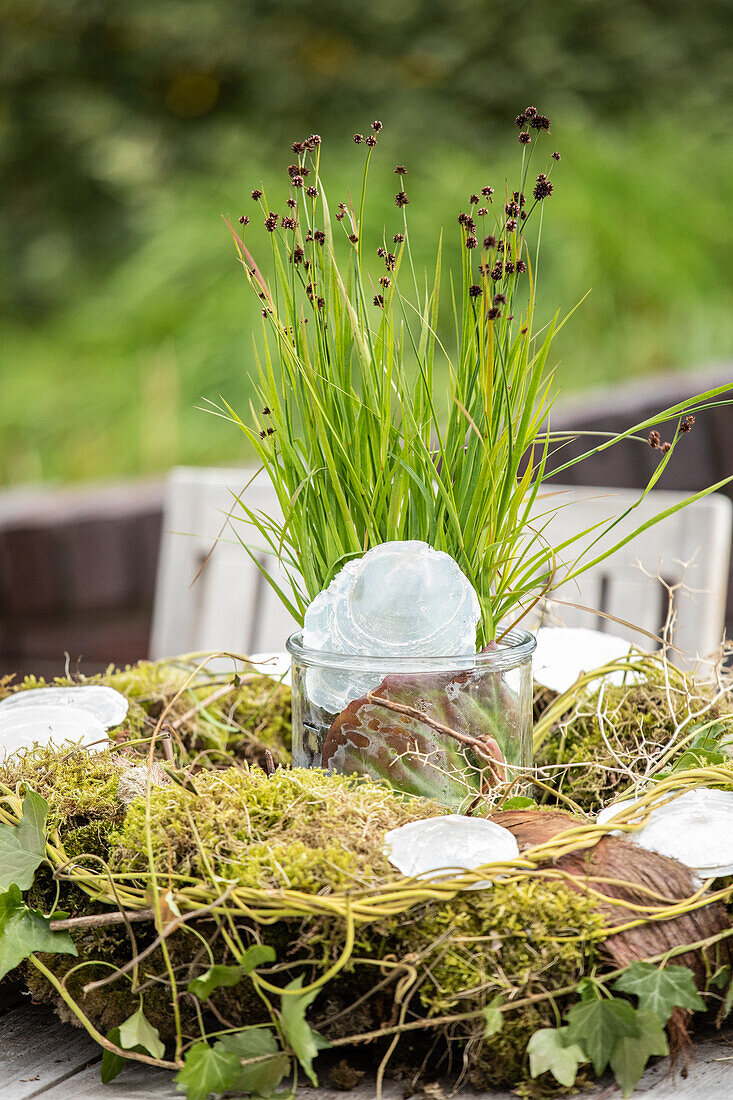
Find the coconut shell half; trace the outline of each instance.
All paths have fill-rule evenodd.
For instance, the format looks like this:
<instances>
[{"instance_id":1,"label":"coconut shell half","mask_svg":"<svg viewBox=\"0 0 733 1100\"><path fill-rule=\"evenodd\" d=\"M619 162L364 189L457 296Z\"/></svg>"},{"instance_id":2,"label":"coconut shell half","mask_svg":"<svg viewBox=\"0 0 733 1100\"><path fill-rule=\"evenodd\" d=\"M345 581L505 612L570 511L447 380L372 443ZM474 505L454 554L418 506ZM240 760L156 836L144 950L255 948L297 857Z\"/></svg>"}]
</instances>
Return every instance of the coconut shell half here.
<instances>
[{"instance_id":1,"label":"coconut shell half","mask_svg":"<svg viewBox=\"0 0 733 1100\"><path fill-rule=\"evenodd\" d=\"M692 871L678 861L641 848L622 838L606 835L595 846L567 854L549 864L570 875L579 890L583 890L583 882L590 874L617 881L592 886L609 898L646 906L664 904L649 897L644 889L651 889L672 903L686 899L696 892L699 885ZM711 937L732 926L725 906L719 902L712 902L691 912L666 920L648 919L643 923L602 940L601 949L611 963L618 967ZM530 847L550 841L554 836L581 822L565 812L527 811L499 811L489 817L515 835L521 853ZM677 1051L688 1042L687 1024L692 1013L676 1008L668 1024L672 1052ZM597 903L608 927L624 924L641 915L611 901ZM675 957L673 962L691 968L700 989L705 985L706 969L702 951L693 950ZM731 961L728 940L716 945L719 965Z\"/></svg>"}]
</instances>

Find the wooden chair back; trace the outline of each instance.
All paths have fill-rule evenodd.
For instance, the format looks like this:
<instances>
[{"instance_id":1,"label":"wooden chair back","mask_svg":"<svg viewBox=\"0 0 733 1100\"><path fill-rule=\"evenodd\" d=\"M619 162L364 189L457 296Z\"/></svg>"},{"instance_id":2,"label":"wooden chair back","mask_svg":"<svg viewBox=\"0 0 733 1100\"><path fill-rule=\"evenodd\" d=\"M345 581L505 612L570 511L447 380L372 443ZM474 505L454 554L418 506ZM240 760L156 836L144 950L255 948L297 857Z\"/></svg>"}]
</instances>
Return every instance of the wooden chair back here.
<instances>
[{"instance_id":1,"label":"wooden chair back","mask_svg":"<svg viewBox=\"0 0 733 1100\"><path fill-rule=\"evenodd\" d=\"M167 483L150 647L153 658L188 652L223 650L244 654L281 650L296 625L239 541L258 545L257 532L243 520L236 500L254 473L246 469L208 469L183 467L172 470ZM603 616L608 615L658 636L668 615L668 586L674 588L675 623L671 641L690 658L709 655L719 644L722 636L730 550L733 507L728 499L714 493L663 520L577 580L559 587L544 607L544 620L587 626L626 636L640 646L654 646L645 634ZM639 498L637 492L599 488L552 485L543 488L536 506L538 527L550 519L543 533L555 547L571 535L631 508ZM589 553L592 559L602 546L620 541L627 532L683 499L685 494L657 490L651 493ZM247 489L245 499L250 507L272 516L281 514L273 488L261 474ZM263 553L257 556L279 580L284 580L276 559ZM578 554L577 546L560 555L566 563Z\"/></svg>"}]
</instances>

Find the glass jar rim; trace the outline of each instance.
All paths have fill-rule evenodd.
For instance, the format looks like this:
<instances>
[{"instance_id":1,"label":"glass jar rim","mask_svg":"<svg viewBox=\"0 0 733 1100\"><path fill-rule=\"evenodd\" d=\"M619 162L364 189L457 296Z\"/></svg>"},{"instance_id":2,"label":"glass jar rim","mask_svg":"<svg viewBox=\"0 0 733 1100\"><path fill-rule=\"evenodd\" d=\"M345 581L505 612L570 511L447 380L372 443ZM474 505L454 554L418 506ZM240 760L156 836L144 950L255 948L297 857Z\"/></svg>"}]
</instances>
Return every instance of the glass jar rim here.
<instances>
[{"instance_id":1,"label":"glass jar rim","mask_svg":"<svg viewBox=\"0 0 733 1100\"><path fill-rule=\"evenodd\" d=\"M530 658L537 645L535 636L524 628L514 627L504 633L498 649L485 650L475 653L428 656L410 655L405 656L344 654L310 648L304 645L302 630L296 631L287 639L286 649L298 663L312 667L401 672L459 671L477 667L489 670L503 671L516 668Z\"/></svg>"}]
</instances>

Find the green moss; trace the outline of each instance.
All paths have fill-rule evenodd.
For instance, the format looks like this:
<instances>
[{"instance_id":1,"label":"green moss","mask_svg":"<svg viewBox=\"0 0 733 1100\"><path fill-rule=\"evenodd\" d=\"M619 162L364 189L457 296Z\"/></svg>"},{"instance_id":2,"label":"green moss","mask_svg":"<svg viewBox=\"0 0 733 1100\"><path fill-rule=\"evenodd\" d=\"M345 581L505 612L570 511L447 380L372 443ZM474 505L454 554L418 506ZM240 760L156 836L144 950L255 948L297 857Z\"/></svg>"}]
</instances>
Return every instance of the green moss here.
<instances>
[{"instance_id":1,"label":"green moss","mask_svg":"<svg viewBox=\"0 0 733 1100\"><path fill-rule=\"evenodd\" d=\"M424 980L420 986L419 1000L430 1017L481 1010L498 994L505 1003L573 985L581 978L592 955L592 944L603 923L590 898L559 883L536 878L524 878L518 881L498 881L488 890L465 892L445 906L424 906L408 921L395 922L389 933L389 950L402 958L406 953L423 962ZM461 1023L454 1032L471 1045L471 1080L478 1088L518 1082L526 1071L524 1063L526 1044L533 1031L555 1021L550 1002L542 1002L505 1013L503 1030L484 1043L482 1020Z\"/></svg>"},{"instance_id":2,"label":"green moss","mask_svg":"<svg viewBox=\"0 0 733 1100\"><path fill-rule=\"evenodd\" d=\"M49 745L15 753L0 762L0 781L12 789L18 789L25 783L49 802L48 828L72 830L92 819L113 821L122 819L123 809L117 797L117 789L121 772L126 766L126 761L113 751L90 753L82 750L60 751Z\"/></svg>"},{"instance_id":3,"label":"green moss","mask_svg":"<svg viewBox=\"0 0 733 1100\"><path fill-rule=\"evenodd\" d=\"M714 698L705 685L695 684L692 678L675 672L672 684L665 683L660 673L643 683L627 686L603 686L602 693L579 698L543 746L535 763L542 765L558 766L553 781L557 788L570 797L586 812L594 814L628 786L630 774L645 775L664 754L681 723L687 721L687 729L729 715L731 711L731 701Z\"/></svg>"},{"instance_id":4,"label":"green moss","mask_svg":"<svg viewBox=\"0 0 733 1100\"><path fill-rule=\"evenodd\" d=\"M111 734L117 743L151 736L162 715L175 729L178 751L182 749L184 759L203 753L198 762L207 767L223 755L263 765L268 749L277 764L289 763L291 756L291 693L289 687L259 673L243 673L237 678L208 674L205 668L196 672L196 666L171 661L143 662L121 669L109 668L102 674L74 679L59 677L50 682L54 685L97 684L112 687L126 696L129 708L125 721ZM9 676L0 679L0 698L12 692L50 686L42 679L30 675L16 685Z\"/></svg>"},{"instance_id":5,"label":"green moss","mask_svg":"<svg viewBox=\"0 0 733 1100\"><path fill-rule=\"evenodd\" d=\"M224 877L258 888L293 888L317 893L327 887L343 889L367 879L372 882L394 873L382 851L384 831L416 818L446 811L428 800L407 800L382 784L305 769L279 769L269 779L260 769L246 767L199 774L188 787L173 785L151 791L149 810L141 799L132 804L122 826L111 839L116 848L111 857L116 869L144 870L145 835L148 817L155 864L163 872L172 861L178 872L208 878L207 864Z\"/></svg>"}]
</instances>

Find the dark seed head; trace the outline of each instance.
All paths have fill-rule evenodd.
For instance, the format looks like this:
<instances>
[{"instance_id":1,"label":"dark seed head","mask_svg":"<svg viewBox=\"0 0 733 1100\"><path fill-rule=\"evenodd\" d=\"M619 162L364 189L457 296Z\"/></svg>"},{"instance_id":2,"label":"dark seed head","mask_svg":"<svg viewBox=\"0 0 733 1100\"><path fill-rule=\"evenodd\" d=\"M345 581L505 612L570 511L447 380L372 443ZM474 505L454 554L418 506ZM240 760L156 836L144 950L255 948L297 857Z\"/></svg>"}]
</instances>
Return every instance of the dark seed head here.
<instances>
[{"instance_id":1,"label":"dark seed head","mask_svg":"<svg viewBox=\"0 0 733 1100\"><path fill-rule=\"evenodd\" d=\"M248 216L242 215L239 219L239 223L244 226L248 225L250 220Z\"/></svg>"},{"instance_id":2,"label":"dark seed head","mask_svg":"<svg viewBox=\"0 0 733 1100\"><path fill-rule=\"evenodd\" d=\"M478 204L479 200L479 196L475 194L471 194L468 201L470 205L474 205Z\"/></svg>"},{"instance_id":3,"label":"dark seed head","mask_svg":"<svg viewBox=\"0 0 733 1100\"><path fill-rule=\"evenodd\" d=\"M558 161L560 161L561 157L560 153L556 151L551 154L553 160Z\"/></svg>"},{"instance_id":4,"label":"dark seed head","mask_svg":"<svg viewBox=\"0 0 733 1100\"><path fill-rule=\"evenodd\" d=\"M671 449L671 444L668 442L664 442L660 448L661 454L666 455Z\"/></svg>"},{"instance_id":5,"label":"dark seed head","mask_svg":"<svg viewBox=\"0 0 733 1100\"><path fill-rule=\"evenodd\" d=\"M489 199L493 196L495 190L491 187L487 186L481 189L481 194L485 197Z\"/></svg>"},{"instance_id":6,"label":"dark seed head","mask_svg":"<svg viewBox=\"0 0 733 1100\"><path fill-rule=\"evenodd\" d=\"M489 320L495 320L501 317L501 310L493 305L487 312L487 316Z\"/></svg>"},{"instance_id":7,"label":"dark seed head","mask_svg":"<svg viewBox=\"0 0 733 1100\"><path fill-rule=\"evenodd\" d=\"M353 135L353 140L356 145L360 144L364 141L363 135L357 133Z\"/></svg>"},{"instance_id":8,"label":"dark seed head","mask_svg":"<svg viewBox=\"0 0 733 1100\"><path fill-rule=\"evenodd\" d=\"M325 232L321 230L315 230L313 233L313 240L320 245L324 244L326 238L325 236Z\"/></svg>"},{"instance_id":9,"label":"dark seed head","mask_svg":"<svg viewBox=\"0 0 733 1100\"><path fill-rule=\"evenodd\" d=\"M395 198L395 202L397 206L401 208L409 204L409 199L404 191L401 191L396 194Z\"/></svg>"},{"instance_id":10,"label":"dark seed head","mask_svg":"<svg viewBox=\"0 0 733 1100\"><path fill-rule=\"evenodd\" d=\"M550 120L547 116L536 114L530 119L529 125L534 129L540 131L550 131Z\"/></svg>"},{"instance_id":11,"label":"dark seed head","mask_svg":"<svg viewBox=\"0 0 733 1100\"><path fill-rule=\"evenodd\" d=\"M536 184L533 191L533 195L538 202L549 196L552 195L554 189L553 184L548 180L547 175L543 173L538 175Z\"/></svg>"},{"instance_id":12,"label":"dark seed head","mask_svg":"<svg viewBox=\"0 0 733 1100\"><path fill-rule=\"evenodd\" d=\"M507 232L514 232L517 227L517 223L516 219L512 218L507 220L506 224L506 228Z\"/></svg>"},{"instance_id":13,"label":"dark seed head","mask_svg":"<svg viewBox=\"0 0 733 1100\"><path fill-rule=\"evenodd\" d=\"M391 279L385 275L380 277L379 281L381 285L385 288L391 287Z\"/></svg>"},{"instance_id":14,"label":"dark seed head","mask_svg":"<svg viewBox=\"0 0 733 1100\"><path fill-rule=\"evenodd\" d=\"M319 193L317 188L311 185L306 188L306 193L309 197L313 198L317 197Z\"/></svg>"},{"instance_id":15,"label":"dark seed head","mask_svg":"<svg viewBox=\"0 0 733 1100\"><path fill-rule=\"evenodd\" d=\"M382 122L376 119L372 124L372 129L374 133L378 133L382 130L383 126Z\"/></svg>"},{"instance_id":16,"label":"dark seed head","mask_svg":"<svg viewBox=\"0 0 733 1100\"><path fill-rule=\"evenodd\" d=\"M493 298L493 305L501 305L506 304L506 298L504 294L496 294Z\"/></svg>"},{"instance_id":17,"label":"dark seed head","mask_svg":"<svg viewBox=\"0 0 733 1100\"><path fill-rule=\"evenodd\" d=\"M518 114L515 118L515 125L520 128L524 127L527 121L527 116L525 112Z\"/></svg>"},{"instance_id":18,"label":"dark seed head","mask_svg":"<svg viewBox=\"0 0 733 1100\"><path fill-rule=\"evenodd\" d=\"M376 294L373 299L373 305L383 308L384 304L384 300L382 294Z\"/></svg>"},{"instance_id":19,"label":"dark seed head","mask_svg":"<svg viewBox=\"0 0 733 1100\"><path fill-rule=\"evenodd\" d=\"M268 232L273 232L277 228L278 222L278 215L274 212L270 211L268 216L265 220L265 227Z\"/></svg>"},{"instance_id":20,"label":"dark seed head","mask_svg":"<svg viewBox=\"0 0 733 1100\"><path fill-rule=\"evenodd\" d=\"M407 168L403 165L397 165L394 170L394 173L400 175L407 175Z\"/></svg>"},{"instance_id":21,"label":"dark seed head","mask_svg":"<svg viewBox=\"0 0 733 1100\"><path fill-rule=\"evenodd\" d=\"M497 239L493 234L485 237L483 241L483 247L486 249L491 249L495 247L497 243Z\"/></svg>"},{"instance_id":22,"label":"dark seed head","mask_svg":"<svg viewBox=\"0 0 733 1100\"><path fill-rule=\"evenodd\" d=\"M370 135L365 138L365 143L368 147L373 148L377 144L376 137Z\"/></svg>"},{"instance_id":23,"label":"dark seed head","mask_svg":"<svg viewBox=\"0 0 733 1100\"><path fill-rule=\"evenodd\" d=\"M405 239L404 234L400 233L396 233L393 237L393 243L403 243Z\"/></svg>"},{"instance_id":24,"label":"dark seed head","mask_svg":"<svg viewBox=\"0 0 733 1100\"><path fill-rule=\"evenodd\" d=\"M525 274L527 270L527 266L524 260L517 260L516 265L516 274Z\"/></svg>"},{"instance_id":25,"label":"dark seed head","mask_svg":"<svg viewBox=\"0 0 733 1100\"><path fill-rule=\"evenodd\" d=\"M661 442L661 438L660 433L656 430L652 430L649 434L648 439L648 443L651 449L659 449Z\"/></svg>"},{"instance_id":26,"label":"dark seed head","mask_svg":"<svg viewBox=\"0 0 733 1100\"><path fill-rule=\"evenodd\" d=\"M476 248L478 243L477 237L473 235L466 236L465 247L470 250Z\"/></svg>"},{"instance_id":27,"label":"dark seed head","mask_svg":"<svg viewBox=\"0 0 733 1100\"><path fill-rule=\"evenodd\" d=\"M258 201L262 196L263 192L259 189L253 189L251 193L252 200Z\"/></svg>"},{"instance_id":28,"label":"dark seed head","mask_svg":"<svg viewBox=\"0 0 733 1100\"><path fill-rule=\"evenodd\" d=\"M292 209L296 208L297 204L297 200L291 197L286 200L286 205Z\"/></svg>"},{"instance_id":29,"label":"dark seed head","mask_svg":"<svg viewBox=\"0 0 733 1100\"><path fill-rule=\"evenodd\" d=\"M479 297L482 293L482 289L480 285L474 284L469 287L469 292L470 297L475 298Z\"/></svg>"},{"instance_id":30,"label":"dark seed head","mask_svg":"<svg viewBox=\"0 0 733 1100\"><path fill-rule=\"evenodd\" d=\"M353 233L349 235L349 241L353 244L359 243L358 242L358 236Z\"/></svg>"},{"instance_id":31,"label":"dark seed head","mask_svg":"<svg viewBox=\"0 0 733 1100\"><path fill-rule=\"evenodd\" d=\"M531 141L531 136L528 131L522 130L518 136L519 142L524 145L528 145Z\"/></svg>"},{"instance_id":32,"label":"dark seed head","mask_svg":"<svg viewBox=\"0 0 733 1100\"><path fill-rule=\"evenodd\" d=\"M680 425L680 432L684 433L688 433L692 428L695 422L695 418L693 415L689 415L684 419Z\"/></svg>"},{"instance_id":33,"label":"dark seed head","mask_svg":"<svg viewBox=\"0 0 733 1100\"><path fill-rule=\"evenodd\" d=\"M527 119L535 117L538 113L536 107L532 106L525 107L524 114Z\"/></svg>"}]
</instances>

